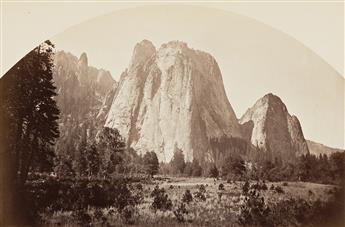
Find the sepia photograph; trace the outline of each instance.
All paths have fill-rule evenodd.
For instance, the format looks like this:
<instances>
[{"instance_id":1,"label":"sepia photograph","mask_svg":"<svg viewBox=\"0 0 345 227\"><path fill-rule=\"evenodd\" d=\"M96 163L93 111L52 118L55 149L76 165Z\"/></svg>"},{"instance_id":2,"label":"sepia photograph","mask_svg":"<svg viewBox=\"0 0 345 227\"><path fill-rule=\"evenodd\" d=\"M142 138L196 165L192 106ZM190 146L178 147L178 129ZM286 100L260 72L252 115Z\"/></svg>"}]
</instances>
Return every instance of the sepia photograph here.
<instances>
[{"instance_id":1,"label":"sepia photograph","mask_svg":"<svg viewBox=\"0 0 345 227\"><path fill-rule=\"evenodd\" d=\"M345 143L344 1L100 1L1 1L0 128L0 226L43 226L52 227L97 226L116 227L129 226L152 227L345 227L344 193L345 168Z\"/></svg>"}]
</instances>

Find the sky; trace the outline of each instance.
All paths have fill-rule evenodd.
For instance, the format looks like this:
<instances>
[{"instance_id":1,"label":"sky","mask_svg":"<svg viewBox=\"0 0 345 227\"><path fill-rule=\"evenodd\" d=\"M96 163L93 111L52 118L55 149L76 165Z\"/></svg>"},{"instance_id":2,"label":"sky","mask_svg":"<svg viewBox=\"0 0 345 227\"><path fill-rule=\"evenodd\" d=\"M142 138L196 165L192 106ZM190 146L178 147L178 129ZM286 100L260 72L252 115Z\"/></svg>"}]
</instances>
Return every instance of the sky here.
<instances>
[{"instance_id":1,"label":"sky","mask_svg":"<svg viewBox=\"0 0 345 227\"><path fill-rule=\"evenodd\" d=\"M105 1L80 1L76 0L72 1L30 1L2 0L0 4L1 8L1 51L0 77L23 56L41 42L62 32L68 28L98 16L128 8L156 5L187 5L202 6L211 8L220 9L250 17L288 34L300 41L324 59L342 75L344 76L344 1L291 1L234 1L230 2L218 1L184 1L184 3L177 3L173 1L113 1L109 0ZM101 61L96 63L101 67L112 69L108 61ZM20 42L17 41L20 36Z\"/></svg>"},{"instance_id":2,"label":"sky","mask_svg":"<svg viewBox=\"0 0 345 227\"><path fill-rule=\"evenodd\" d=\"M261 97L267 93L271 92L281 97L290 112L299 118L306 138L331 146L340 148L344 147L344 74L344 60L343 51L338 51L344 48L344 35L339 26L343 24L343 8L332 5L328 6L315 4L310 11L303 10L303 6L290 5L286 11L290 11L289 18L279 20L288 30L298 24L302 14L306 17L313 14L320 15L321 9L337 22L328 27L329 22L322 17L318 20L310 16L315 21L306 29L296 29L305 42L301 43L296 38L248 17L222 10L210 8L191 6L173 6L169 5L157 6L133 7L101 16L69 28L50 39L56 44L57 49L62 49L78 56L83 52L87 53L90 65L103 68L109 70L115 79L118 79L122 71L128 66L134 45L144 39L151 40L158 48L162 44L172 40L180 40L186 42L191 48L203 50L213 55L218 63L222 73L225 89L230 102L238 118ZM265 15L277 14L274 9L266 6L266 14L264 14L253 3L251 10L243 6L236 6L238 12L259 12ZM312 39L309 34L321 27L325 29L318 31L318 39ZM8 6L7 14L16 14L14 9L20 6ZM3 42L13 45L7 37ZM265 16L261 16L261 21L265 21ZM7 49L12 45L5 45ZM11 28L4 26L5 30ZM261 14L251 13L257 16Z\"/></svg>"}]
</instances>

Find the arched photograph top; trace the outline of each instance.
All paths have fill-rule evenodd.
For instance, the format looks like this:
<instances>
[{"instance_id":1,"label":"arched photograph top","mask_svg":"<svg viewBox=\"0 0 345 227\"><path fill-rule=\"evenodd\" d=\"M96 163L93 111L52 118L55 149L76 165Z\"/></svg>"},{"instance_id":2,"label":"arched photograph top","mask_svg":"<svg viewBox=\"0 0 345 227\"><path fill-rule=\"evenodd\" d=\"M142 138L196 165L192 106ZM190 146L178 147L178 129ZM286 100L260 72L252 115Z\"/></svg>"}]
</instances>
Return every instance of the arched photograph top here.
<instances>
[{"instance_id":1,"label":"arched photograph top","mask_svg":"<svg viewBox=\"0 0 345 227\"><path fill-rule=\"evenodd\" d=\"M58 3L25 3L20 7L14 3L4 2L4 58L11 58L15 55L8 50L24 37L8 39L15 25L9 22L15 15L30 20L55 5L59 9L66 7L66 17L92 15L88 10L92 4L96 11L107 6L116 9L68 27L62 32L48 38L12 65L2 63L0 83L0 173L1 181L0 208L1 226L224 226L344 226L344 84L344 54L334 51L330 54L324 50L344 49L344 42L323 42L324 32L332 32L320 17L309 28L316 38L312 39L308 32L300 29L304 21L299 12L312 15L334 15L336 25L341 23L336 18L344 20L344 11L337 8L345 3L304 3L287 3L296 14L295 20L291 17L282 19L286 14L279 5L264 3L202 3L198 4L168 3L154 4L147 2L127 4L117 2L85 3L85 11L69 13L76 6L82 6L82 2ZM25 8L24 12L33 12L33 17L19 13ZM50 23L52 27L56 20L52 15ZM289 29L300 33L288 34Z\"/></svg>"}]
</instances>

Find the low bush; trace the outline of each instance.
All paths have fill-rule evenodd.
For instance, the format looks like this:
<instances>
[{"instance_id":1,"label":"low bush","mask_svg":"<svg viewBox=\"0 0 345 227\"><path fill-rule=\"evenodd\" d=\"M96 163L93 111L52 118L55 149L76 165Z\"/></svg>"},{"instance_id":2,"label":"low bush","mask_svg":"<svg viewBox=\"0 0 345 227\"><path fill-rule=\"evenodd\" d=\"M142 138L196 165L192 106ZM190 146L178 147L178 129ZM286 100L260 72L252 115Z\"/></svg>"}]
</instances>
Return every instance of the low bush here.
<instances>
[{"instance_id":1,"label":"low bush","mask_svg":"<svg viewBox=\"0 0 345 227\"><path fill-rule=\"evenodd\" d=\"M181 222L185 222L186 220L186 215L189 213L187 209L186 210L186 206L185 203L180 203L175 211L173 212L175 216L177 219L177 221L181 223Z\"/></svg>"},{"instance_id":2,"label":"low bush","mask_svg":"<svg viewBox=\"0 0 345 227\"><path fill-rule=\"evenodd\" d=\"M187 203L187 204L193 201L193 197L190 191L190 190L187 189L183 195L182 202Z\"/></svg>"},{"instance_id":3,"label":"low bush","mask_svg":"<svg viewBox=\"0 0 345 227\"><path fill-rule=\"evenodd\" d=\"M135 213L137 212L135 206L129 205L131 206L127 206L122 210L121 214L122 220L123 218L124 223L128 224L132 224L131 225L135 223Z\"/></svg>"},{"instance_id":4,"label":"low bush","mask_svg":"<svg viewBox=\"0 0 345 227\"><path fill-rule=\"evenodd\" d=\"M275 189L274 185L272 184L271 183L270 190L272 191L276 190Z\"/></svg>"},{"instance_id":5,"label":"low bush","mask_svg":"<svg viewBox=\"0 0 345 227\"><path fill-rule=\"evenodd\" d=\"M247 180L242 187L242 193L245 195L247 195L248 191L249 193L250 185L248 181Z\"/></svg>"},{"instance_id":6,"label":"low bush","mask_svg":"<svg viewBox=\"0 0 345 227\"><path fill-rule=\"evenodd\" d=\"M172 208L172 202L168 197L168 196L165 192L164 188L159 188L158 184L151 193L151 197L154 199L151 205L151 207L155 212L158 210L164 211L171 210Z\"/></svg>"},{"instance_id":7,"label":"low bush","mask_svg":"<svg viewBox=\"0 0 345 227\"><path fill-rule=\"evenodd\" d=\"M194 198L198 199L200 201L206 201L206 195L205 197L206 190L204 186L205 185L200 185L198 191L194 192Z\"/></svg>"},{"instance_id":8,"label":"low bush","mask_svg":"<svg viewBox=\"0 0 345 227\"><path fill-rule=\"evenodd\" d=\"M201 184L203 185L198 186L200 187L198 188L201 193L206 193L206 189L205 185Z\"/></svg>"},{"instance_id":9,"label":"low bush","mask_svg":"<svg viewBox=\"0 0 345 227\"><path fill-rule=\"evenodd\" d=\"M240 207L240 214L238 220L241 225L248 226L272 226L272 225L266 217L270 213L270 209L269 208L266 204L263 197L261 197L259 193L255 190L251 189L246 195L244 200L244 204Z\"/></svg>"},{"instance_id":10,"label":"low bush","mask_svg":"<svg viewBox=\"0 0 345 227\"><path fill-rule=\"evenodd\" d=\"M262 190L266 190L268 189L266 184L263 182L258 182L256 183L251 185L250 188L251 189L258 190L258 191Z\"/></svg>"},{"instance_id":11,"label":"low bush","mask_svg":"<svg viewBox=\"0 0 345 227\"><path fill-rule=\"evenodd\" d=\"M224 185L223 183L220 183L218 187L218 190L222 191L225 190Z\"/></svg>"},{"instance_id":12,"label":"low bush","mask_svg":"<svg viewBox=\"0 0 345 227\"><path fill-rule=\"evenodd\" d=\"M276 190L274 191L281 194L284 193L284 189L283 191L282 187L278 186L276 186L274 190Z\"/></svg>"}]
</instances>

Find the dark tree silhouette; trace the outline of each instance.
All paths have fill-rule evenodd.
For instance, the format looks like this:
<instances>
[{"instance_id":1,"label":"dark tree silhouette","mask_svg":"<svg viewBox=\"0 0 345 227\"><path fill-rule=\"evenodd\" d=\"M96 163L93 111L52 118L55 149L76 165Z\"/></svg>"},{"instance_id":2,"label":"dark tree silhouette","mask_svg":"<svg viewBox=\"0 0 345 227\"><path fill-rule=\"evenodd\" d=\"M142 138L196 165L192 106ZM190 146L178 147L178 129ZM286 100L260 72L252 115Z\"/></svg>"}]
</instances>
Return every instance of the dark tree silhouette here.
<instances>
[{"instance_id":1,"label":"dark tree silhouette","mask_svg":"<svg viewBox=\"0 0 345 227\"><path fill-rule=\"evenodd\" d=\"M55 93L56 88L53 83L52 68L53 70L53 50L54 46L50 41L46 41L31 51L9 70L0 80L0 156L0 179L1 183L0 200L6 204L6 211L0 210L0 213L6 217L5 224L13 225L29 219L26 217L30 210L25 210L25 203L22 196L28 176L28 172L43 171L47 171L52 169L54 153L53 148L56 139L59 135L59 130L57 121L59 117L59 111L54 98L57 94Z\"/></svg>"},{"instance_id":2,"label":"dark tree silhouette","mask_svg":"<svg viewBox=\"0 0 345 227\"><path fill-rule=\"evenodd\" d=\"M91 176L96 176L99 172L101 163L100 158L100 156L98 152L97 148L93 143L88 149L87 153L88 169L88 175Z\"/></svg>"},{"instance_id":3,"label":"dark tree silhouette","mask_svg":"<svg viewBox=\"0 0 345 227\"><path fill-rule=\"evenodd\" d=\"M42 164L46 164L47 161L51 161L54 154L52 147L59 135L59 131L57 121L60 114L53 96L57 96L53 82L52 72L53 66L53 50L54 46L49 40L42 44L30 52L8 71L1 80L1 121L7 124L8 130L2 131L6 134L5 139L8 144L6 152L11 161L13 174L16 184L23 185L27 178L29 171L42 168Z\"/></svg>"},{"instance_id":4,"label":"dark tree silhouette","mask_svg":"<svg viewBox=\"0 0 345 227\"><path fill-rule=\"evenodd\" d=\"M192 176L199 177L202 175L202 169L198 161L199 160L194 159L192 163Z\"/></svg>"},{"instance_id":5,"label":"dark tree silhouette","mask_svg":"<svg viewBox=\"0 0 345 227\"><path fill-rule=\"evenodd\" d=\"M111 174L118 170L117 172L121 172L122 167L125 157L125 151L126 145L123 138L120 134L118 130L106 127L105 126L98 135L96 139L96 146L100 156L100 171L105 172L108 174Z\"/></svg>"},{"instance_id":6,"label":"dark tree silhouette","mask_svg":"<svg viewBox=\"0 0 345 227\"><path fill-rule=\"evenodd\" d=\"M172 167L174 173L177 174L182 174L186 165L184 158L184 155L181 149L180 149L175 146L174 156L173 157L170 163Z\"/></svg>"},{"instance_id":7,"label":"dark tree silhouette","mask_svg":"<svg viewBox=\"0 0 345 227\"><path fill-rule=\"evenodd\" d=\"M244 160L238 155L228 155L224 160L222 163L221 169L221 173L223 177L230 176L233 178L240 178L244 175L246 171L245 164Z\"/></svg>"},{"instance_id":8,"label":"dark tree silhouette","mask_svg":"<svg viewBox=\"0 0 345 227\"><path fill-rule=\"evenodd\" d=\"M210 169L209 172L209 176L213 178L218 178L219 174L219 172L215 164L213 164Z\"/></svg>"},{"instance_id":9,"label":"dark tree silhouette","mask_svg":"<svg viewBox=\"0 0 345 227\"><path fill-rule=\"evenodd\" d=\"M159 162L157 156L155 152L151 151L152 152L147 152L143 157L144 167L147 173L152 177L153 175L158 173L159 166Z\"/></svg>"}]
</instances>

